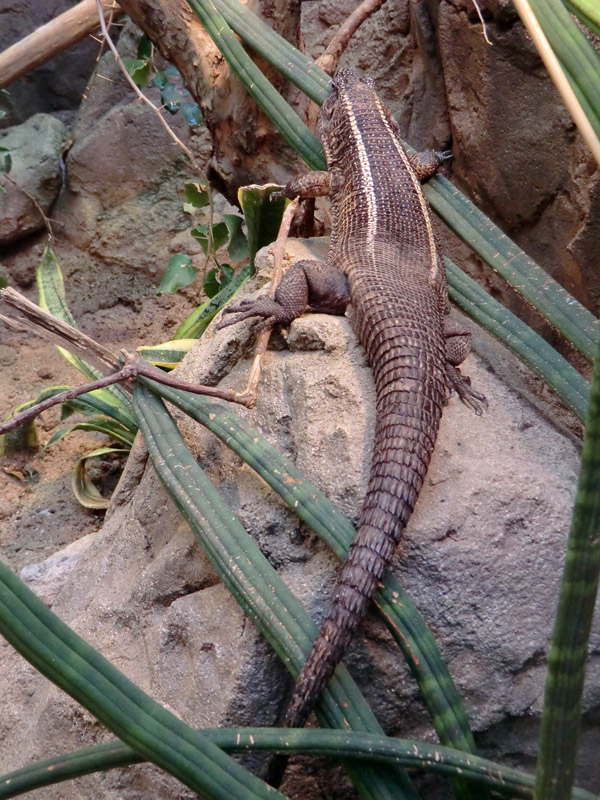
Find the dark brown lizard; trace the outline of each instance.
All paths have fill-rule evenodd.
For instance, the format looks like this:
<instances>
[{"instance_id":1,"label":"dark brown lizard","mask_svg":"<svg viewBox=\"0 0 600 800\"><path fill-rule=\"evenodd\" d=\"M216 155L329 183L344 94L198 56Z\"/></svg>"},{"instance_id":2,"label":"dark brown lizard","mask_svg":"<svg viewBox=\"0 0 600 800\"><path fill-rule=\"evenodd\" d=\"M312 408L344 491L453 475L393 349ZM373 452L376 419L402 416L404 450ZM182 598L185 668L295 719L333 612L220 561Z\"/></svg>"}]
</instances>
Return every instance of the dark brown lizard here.
<instances>
[{"instance_id":1,"label":"dark brown lizard","mask_svg":"<svg viewBox=\"0 0 600 800\"><path fill-rule=\"evenodd\" d=\"M282 192L288 197L330 195L333 221L328 262L301 261L288 270L272 300L263 297L225 310L239 313L221 327L255 315L265 318L257 327L263 329L288 324L307 310L342 314L350 303L352 324L368 356L376 386L376 424L370 478L355 537L343 565L327 616L299 677L284 717L289 727L302 726L361 620L386 566L390 562L419 494L435 443L442 409L453 390L478 414L487 404L484 397L472 389L457 367L470 351L470 334L448 315L446 278L430 212L419 182L432 175L447 156L430 151L410 159L402 146L390 113L375 94L371 81L343 68L333 80L332 91L321 110L320 132L327 158L328 172L312 173L290 181Z\"/></svg>"}]
</instances>

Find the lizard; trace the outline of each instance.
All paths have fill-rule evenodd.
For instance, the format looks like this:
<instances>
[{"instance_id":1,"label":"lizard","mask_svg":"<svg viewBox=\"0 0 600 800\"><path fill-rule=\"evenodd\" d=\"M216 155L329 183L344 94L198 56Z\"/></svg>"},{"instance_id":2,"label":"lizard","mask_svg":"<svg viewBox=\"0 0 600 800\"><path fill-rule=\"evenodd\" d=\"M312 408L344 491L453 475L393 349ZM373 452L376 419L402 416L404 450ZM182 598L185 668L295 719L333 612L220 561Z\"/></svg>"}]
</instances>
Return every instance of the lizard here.
<instances>
[{"instance_id":1,"label":"lizard","mask_svg":"<svg viewBox=\"0 0 600 800\"><path fill-rule=\"evenodd\" d=\"M329 169L293 178L279 193L289 198L330 195L332 230L327 262L302 260L287 270L273 298L260 297L223 310L236 316L220 323L221 328L251 317L263 318L254 327L263 330L279 325L286 326L306 311L343 315L350 306L352 325L366 352L373 374L376 390L376 420L370 477L355 535L343 565L325 618L295 685L282 722L289 727L302 727L363 617L386 566L390 563L421 489L436 440L442 410L449 396L455 393L479 415L487 405L486 397L475 391L458 367L471 350L470 332L450 316L445 271L430 211L420 183L435 173L450 155L431 150L409 157L400 140L396 124L375 91L373 81L343 67L333 76L331 93L323 103L318 127Z\"/></svg>"}]
</instances>

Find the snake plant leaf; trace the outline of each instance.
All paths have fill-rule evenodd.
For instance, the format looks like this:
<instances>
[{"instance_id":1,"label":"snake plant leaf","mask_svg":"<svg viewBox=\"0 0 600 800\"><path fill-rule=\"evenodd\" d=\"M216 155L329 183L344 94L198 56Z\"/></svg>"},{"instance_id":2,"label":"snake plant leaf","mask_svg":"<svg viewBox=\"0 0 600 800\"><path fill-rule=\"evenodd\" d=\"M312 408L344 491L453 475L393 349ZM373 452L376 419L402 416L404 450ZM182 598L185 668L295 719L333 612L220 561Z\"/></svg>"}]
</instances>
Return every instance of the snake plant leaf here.
<instances>
[{"instance_id":1,"label":"snake plant leaf","mask_svg":"<svg viewBox=\"0 0 600 800\"><path fill-rule=\"evenodd\" d=\"M39 439L34 418L28 422L19 426L16 430L0 435L0 455L2 456L26 450L35 450L39 449ZM13 416L18 413L39 404L44 400L54 396L71 387L62 385L48 387L40 392L36 398L18 405L9 416Z\"/></svg>"},{"instance_id":2,"label":"snake plant leaf","mask_svg":"<svg viewBox=\"0 0 600 800\"><path fill-rule=\"evenodd\" d=\"M152 762L177 778L206 800L285 800L283 796L243 768L200 732L185 724L140 689L46 607L24 583L0 561L0 634L39 671L76 700L141 757Z\"/></svg>"},{"instance_id":3,"label":"snake plant leaf","mask_svg":"<svg viewBox=\"0 0 600 800\"><path fill-rule=\"evenodd\" d=\"M174 340L196 339L200 338L214 317L232 298L242 287L251 275L251 268L249 264L244 267L212 298L192 311L179 327L174 336Z\"/></svg>"},{"instance_id":4,"label":"snake plant leaf","mask_svg":"<svg viewBox=\"0 0 600 800\"><path fill-rule=\"evenodd\" d=\"M153 365L170 370L179 364L191 349L198 341L194 338L188 339L177 339L155 345L143 346L138 347L137 350L140 356Z\"/></svg>"},{"instance_id":5,"label":"snake plant leaf","mask_svg":"<svg viewBox=\"0 0 600 800\"><path fill-rule=\"evenodd\" d=\"M112 439L124 445L129 449L133 446L134 434L118 423L114 420L104 416L97 415L84 422L80 422L70 427L57 430L44 447L44 451L66 436L76 431L95 432L108 436Z\"/></svg>"},{"instance_id":6,"label":"snake plant leaf","mask_svg":"<svg viewBox=\"0 0 600 800\"><path fill-rule=\"evenodd\" d=\"M156 293L158 295L172 293L193 283L197 279L198 269L193 264L192 260L188 255L179 252L172 255L169 260L159 286Z\"/></svg>"},{"instance_id":7,"label":"snake plant leaf","mask_svg":"<svg viewBox=\"0 0 600 800\"><path fill-rule=\"evenodd\" d=\"M73 469L71 483L73 492L80 504L87 508L98 510L107 509L111 499L103 497L91 479L87 472L87 462L91 459L104 456L113 453L128 454L130 449L124 449L108 447L101 447L90 452L77 460Z\"/></svg>"},{"instance_id":8,"label":"snake plant leaf","mask_svg":"<svg viewBox=\"0 0 600 800\"><path fill-rule=\"evenodd\" d=\"M50 247L46 247L44 251L36 272L36 279L38 287L40 307L59 319L78 329L77 325L67 305L63 277L56 256ZM81 372L88 380L92 381L102 377L102 373L93 366L59 346L58 349L68 362ZM122 405L122 414L127 415L131 426L135 426L135 421L131 412L131 400L129 396L121 386L115 384L107 389Z\"/></svg>"},{"instance_id":9,"label":"snake plant leaf","mask_svg":"<svg viewBox=\"0 0 600 800\"><path fill-rule=\"evenodd\" d=\"M230 409L215 400L183 392L142 377L140 381L212 432L245 461L277 493L293 512L315 532L342 559L356 533L350 522L317 487L305 478L288 459ZM440 740L443 744L470 752L475 752L475 744L461 699L432 635L411 599L388 570L374 598L382 619L401 649L408 665L418 684Z\"/></svg>"},{"instance_id":10,"label":"snake plant leaf","mask_svg":"<svg viewBox=\"0 0 600 800\"><path fill-rule=\"evenodd\" d=\"M174 421L161 400L138 380L134 392L134 405L153 465L162 483L197 537L222 580L292 673L297 676L317 632L316 626L244 529L200 468L184 441ZM380 726L343 665L339 665L319 701L317 712L321 723L329 726L367 730L381 734ZM403 770L358 768L350 762L346 767L358 789L371 798L403 798L415 800L418 796Z\"/></svg>"},{"instance_id":11,"label":"snake plant leaf","mask_svg":"<svg viewBox=\"0 0 600 800\"><path fill-rule=\"evenodd\" d=\"M254 261L258 251L276 240L284 212L290 200L286 198L271 199L274 193L281 190L281 186L275 184L253 185L242 186L238 191L238 200L243 211L247 229L250 263L253 275L254 271Z\"/></svg>"},{"instance_id":12,"label":"snake plant leaf","mask_svg":"<svg viewBox=\"0 0 600 800\"><path fill-rule=\"evenodd\" d=\"M74 412L78 412L88 416L99 413L114 419L133 434L137 433L137 424L135 419L107 389L101 388L87 393L68 401L62 405L62 420L66 419Z\"/></svg>"},{"instance_id":13,"label":"snake plant leaf","mask_svg":"<svg viewBox=\"0 0 600 800\"><path fill-rule=\"evenodd\" d=\"M565 7L573 14L597 36L600 36L600 8L595 0L563 0Z\"/></svg>"},{"instance_id":14,"label":"snake plant leaf","mask_svg":"<svg viewBox=\"0 0 600 800\"><path fill-rule=\"evenodd\" d=\"M463 776L473 785L528 800L533 797L534 775L484 759L434 744L391 737L383 737L360 732L310 729L284 730L273 728L223 728L219 729L203 729L202 734L226 752L276 752L311 754L336 758L351 758L383 764L396 763L414 770L451 777L457 775ZM24 792L95 772L140 763L144 760L131 748L119 741L115 740L33 763L0 777L0 800L6 800ZM595 795L582 789L574 789L570 800L596 800Z\"/></svg>"},{"instance_id":15,"label":"snake plant leaf","mask_svg":"<svg viewBox=\"0 0 600 800\"><path fill-rule=\"evenodd\" d=\"M515 353L521 360L542 377L568 407L583 421L587 412L590 391L588 382L550 345L546 341L479 286L476 282L454 264L450 259L444 258L448 280L449 296L461 309Z\"/></svg>"},{"instance_id":16,"label":"snake plant leaf","mask_svg":"<svg viewBox=\"0 0 600 800\"><path fill-rule=\"evenodd\" d=\"M600 573L600 430L600 346L593 371L590 399L583 444L582 463L568 541L564 570L548 665L534 800L557 800L569 796L574 777L581 716L581 707L590 635Z\"/></svg>"},{"instance_id":17,"label":"snake plant leaf","mask_svg":"<svg viewBox=\"0 0 600 800\"><path fill-rule=\"evenodd\" d=\"M313 169L324 169L326 165L323 150L320 142L307 128L248 55L225 20L211 0L188 0L189 5L198 17L235 74L270 119L277 120L276 125L286 140Z\"/></svg>"},{"instance_id":18,"label":"snake plant leaf","mask_svg":"<svg viewBox=\"0 0 600 800\"><path fill-rule=\"evenodd\" d=\"M567 10L562 0L529 0L529 4L553 51L556 55L597 137L600 138L600 82L597 78L600 74L600 55ZM596 16L598 12L596 3Z\"/></svg>"}]
</instances>

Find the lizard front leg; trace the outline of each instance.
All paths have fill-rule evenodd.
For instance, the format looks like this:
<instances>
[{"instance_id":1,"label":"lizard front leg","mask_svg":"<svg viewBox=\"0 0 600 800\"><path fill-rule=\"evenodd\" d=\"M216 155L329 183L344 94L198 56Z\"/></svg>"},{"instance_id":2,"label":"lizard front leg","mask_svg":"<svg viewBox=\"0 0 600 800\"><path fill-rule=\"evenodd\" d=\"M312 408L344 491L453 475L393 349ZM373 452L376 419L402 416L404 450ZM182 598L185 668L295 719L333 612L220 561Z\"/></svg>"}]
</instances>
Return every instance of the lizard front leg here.
<instances>
[{"instance_id":1,"label":"lizard front leg","mask_svg":"<svg viewBox=\"0 0 600 800\"><path fill-rule=\"evenodd\" d=\"M256 332L270 329L277 324L287 325L309 309L316 312L343 315L350 300L347 280L344 274L327 263L311 260L302 260L293 265L285 274L273 298L263 297L253 301L247 300L235 306L224 309L223 314L236 313L235 318L219 323L217 330L251 317L262 317L263 321L256 326Z\"/></svg>"}]
</instances>

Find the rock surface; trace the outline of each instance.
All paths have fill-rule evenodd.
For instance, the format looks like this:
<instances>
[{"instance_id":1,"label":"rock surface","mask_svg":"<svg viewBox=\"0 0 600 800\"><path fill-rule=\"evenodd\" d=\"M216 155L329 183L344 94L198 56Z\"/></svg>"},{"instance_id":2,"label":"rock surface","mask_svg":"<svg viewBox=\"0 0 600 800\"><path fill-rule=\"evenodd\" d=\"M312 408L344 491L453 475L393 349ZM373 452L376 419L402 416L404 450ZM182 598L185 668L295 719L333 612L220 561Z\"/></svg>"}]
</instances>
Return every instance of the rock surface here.
<instances>
[{"instance_id":1,"label":"rock surface","mask_svg":"<svg viewBox=\"0 0 600 800\"><path fill-rule=\"evenodd\" d=\"M464 699L472 723L489 752L529 766L542 700L547 650L579 462L578 448L471 356L464 370L491 401L489 412L479 419L453 398L446 409L430 470L394 567L434 633ZM38 568L29 567L23 576L59 615L137 683L193 725L272 724L289 687L282 668L228 594L163 489L138 444L102 530ZM346 319L312 314L294 322L282 350L267 352L257 409L237 411L281 450L350 517L356 520L366 482L374 398L371 374ZM336 561L247 466L198 425L184 418L180 424L194 453L233 510L313 616L319 619L335 578ZM6 699L1 721L0 754L6 769L101 738L98 725L5 647L0 650L0 691ZM398 651L378 619L371 614L345 660L387 731L408 738L432 738L432 729ZM225 385L244 387L249 363L239 355L248 352L248 323L231 330L206 334L178 371L181 378L202 382L223 376ZM190 795L146 765L44 790L46 798L182 798ZM303 766L291 766L283 789L293 797L352 798L346 781ZM585 702L587 718L597 713L600 700L592 680ZM594 752L596 733L584 722L585 756ZM580 777L591 788L600 778L596 765ZM443 785L435 785L427 797L446 797ZM596 626L592 653L596 656L599 630Z\"/></svg>"},{"instance_id":2,"label":"rock surface","mask_svg":"<svg viewBox=\"0 0 600 800\"><path fill-rule=\"evenodd\" d=\"M0 196L0 245L7 245L45 227L40 208L47 215L58 194L61 184L61 150L67 135L67 129L60 120L45 114L38 114L31 117L24 123L9 129L0 138L0 145L9 151L12 163L8 178L2 181L5 191Z\"/></svg>"}]
</instances>

